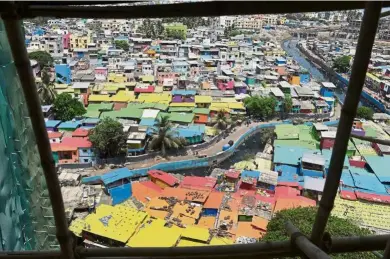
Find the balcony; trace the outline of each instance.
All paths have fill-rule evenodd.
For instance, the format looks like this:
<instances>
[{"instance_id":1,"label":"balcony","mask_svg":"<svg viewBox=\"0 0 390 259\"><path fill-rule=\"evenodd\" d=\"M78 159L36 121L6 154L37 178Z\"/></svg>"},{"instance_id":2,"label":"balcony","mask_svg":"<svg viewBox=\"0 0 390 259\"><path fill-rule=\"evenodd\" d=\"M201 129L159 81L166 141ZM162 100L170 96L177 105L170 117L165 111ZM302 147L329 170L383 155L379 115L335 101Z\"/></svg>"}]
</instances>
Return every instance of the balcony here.
<instances>
[{"instance_id":1,"label":"balcony","mask_svg":"<svg viewBox=\"0 0 390 259\"><path fill-rule=\"evenodd\" d=\"M156 8L147 5L127 6L66 6L59 4L26 3L18 6L12 2L6 2L3 6L2 15L10 47L19 77L21 88L27 101L18 103L28 109L34 132L31 137L35 136L37 145L35 149L39 154L45 179L49 187L48 194L52 205L60 251L38 251L0 252L0 258L59 258L92 257L96 258L119 257L194 258L208 258L212 257L225 258L278 258L288 256L302 256L310 258L330 258L328 254L349 252L385 250L384 258L388 258L390 251L389 235L360 237L345 237L331 238L329 234L325 233L325 229L339 184L343 163L355 113L362 90L381 9L381 2L369 2L366 6L350 81L348 90L340 120L341 126L338 130L331 160L330 173L326 179L325 188L311 236L307 237L301 234L299 230L290 223L286 221L286 230L291 236L291 241L263 242L254 244L206 247L156 248L109 248L103 249L74 247L68 228L58 179L54 166L35 85L23 40L21 28L18 19L39 16L62 17L115 18L170 17L179 15L186 16L206 16L266 13L281 13L344 10L364 8L365 2L329 2L322 4L318 2L300 3L258 2L243 4L239 2L211 2L168 4L163 4ZM32 133L31 129L27 124L24 134L28 131ZM41 209L44 210L44 204L39 204ZM28 114L20 114L25 119Z\"/></svg>"}]
</instances>

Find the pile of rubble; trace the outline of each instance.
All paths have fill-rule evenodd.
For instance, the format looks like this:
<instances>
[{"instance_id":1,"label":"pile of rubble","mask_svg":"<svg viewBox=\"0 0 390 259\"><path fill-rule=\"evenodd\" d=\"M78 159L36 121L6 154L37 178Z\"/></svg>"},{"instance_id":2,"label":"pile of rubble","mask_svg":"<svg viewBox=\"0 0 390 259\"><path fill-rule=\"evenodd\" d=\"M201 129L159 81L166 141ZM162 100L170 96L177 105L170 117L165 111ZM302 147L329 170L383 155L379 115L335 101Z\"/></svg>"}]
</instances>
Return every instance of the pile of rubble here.
<instances>
[{"instance_id":1,"label":"pile of rubble","mask_svg":"<svg viewBox=\"0 0 390 259\"><path fill-rule=\"evenodd\" d=\"M236 243L241 244L247 244L256 243L257 241L257 239L248 237L241 236L236 239Z\"/></svg>"}]
</instances>

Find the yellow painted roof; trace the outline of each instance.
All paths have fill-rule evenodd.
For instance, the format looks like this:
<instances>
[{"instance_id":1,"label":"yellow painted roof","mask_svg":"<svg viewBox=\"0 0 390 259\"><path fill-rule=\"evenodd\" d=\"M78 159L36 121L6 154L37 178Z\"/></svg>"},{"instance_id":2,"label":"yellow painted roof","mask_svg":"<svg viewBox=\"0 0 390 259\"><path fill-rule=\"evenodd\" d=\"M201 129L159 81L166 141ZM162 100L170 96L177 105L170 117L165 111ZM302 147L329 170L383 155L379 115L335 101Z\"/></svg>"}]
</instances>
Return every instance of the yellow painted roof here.
<instances>
[{"instance_id":1,"label":"yellow painted roof","mask_svg":"<svg viewBox=\"0 0 390 259\"><path fill-rule=\"evenodd\" d=\"M66 87L68 88L59 89L55 89L55 91L57 94L66 93L74 93L74 89L70 87Z\"/></svg>"},{"instance_id":2,"label":"yellow painted roof","mask_svg":"<svg viewBox=\"0 0 390 259\"><path fill-rule=\"evenodd\" d=\"M220 102L225 103L237 103L237 100L236 99L232 97L233 98L222 98L221 97Z\"/></svg>"},{"instance_id":3,"label":"yellow painted roof","mask_svg":"<svg viewBox=\"0 0 390 259\"><path fill-rule=\"evenodd\" d=\"M163 91L163 87L161 86L156 86L154 92L157 93L162 93Z\"/></svg>"},{"instance_id":4,"label":"yellow painted roof","mask_svg":"<svg viewBox=\"0 0 390 259\"><path fill-rule=\"evenodd\" d=\"M212 104L211 102L210 109L213 108L229 108L229 103L219 103L213 102Z\"/></svg>"},{"instance_id":5,"label":"yellow painted roof","mask_svg":"<svg viewBox=\"0 0 390 259\"><path fill-rule=\"evenodd\" d=\"M257 158L255 159L257 166L258 164L258 169L269 170L271 170L272 162L269 160L262 158Z\"/></svg>"},{"instance_id":6,"label":"yellow painted roof","mask_svg":"<svg viewBox=\"0 0 390 259\"><path fill-rule=\"evenodd\" d=\"M86 225L84 231L124 243L126 243L136 230L140 224L144 221L147 216L145 212L134 209L127 206L118 205L116 206L111 206L103 204L96 208L96 213L90 214L85 218Z\"/></svg>"},{"instance_id":7,"label":"yellow painted roof","mask_svg":"<svg viewBox=\"0 0 390 259\"><path fill-rule=\"evenodd\" d=\"M154 80L154 76L152 75L145 75L141 76L142 81L145 82L153 82Z\"/></svg>"},{"instance_id":8,"label":"yellow painted roof","mask_svg":"<svg viewBox=\"0 0 390 259\"><path fill-rule=\"evenodd\" d=\"M169 106L172 107L195 107L195 103L170 103Z\"/></svg>"},{"instance_id":9,"label":"yellow painted roof","mask_svg":"<svg viewBox=\"0 0 390 259\"><path fill-rule=\"evenodd\" d=\"M189 240L181 239L177 245L177 247L185 247L202 246L207 246L207 244L198 242L191 241Z\"/></svg>"},{"instance_id":10,"label":"yellow painted roof","mask_svg":"<svg viewBox=\"0 0 390 259\"><path fill-rule=\"evenodd\" d=\"M207 126L205 128L205 134L209 136L213 136L217 135L219 131L217 131L219 130L213 127Z\"/></svg>"},{"instance_id":11,"label":"yellow painted roof","mask_svg":"<svg viewBox=\"0 0 390 259\"><path fill-rule=\"evenodd\" d=\"M349 219L359 224L383 229L390 230L390 206L385 204L374 203L362 202L358 200L354 201L343 199L342 200L338 195L335 200L335 205L332 211L332 215L337 217Z\"/></svg>"},{"instance_id":12,"label":"yellow painted roof","mask_svg":"<svg viewBox=\"0 0 390 259\"><path fill-rule=\"evenodd\" d=\"M195 103L211 103L212 101L212 97L210 96L195 96Z\"/></svg>"},{"instance_id":13,"label":"yellow painted roof","mask_svg":"<svg viewBox=\"0 0 390 259\"><path fill-rule=\"evenodd\" d=\"M231 239L220 237L213 237L210 242L210 245L229 245L234 243Z\"/></svg>"},{"instance_id":14,"label":"yellow painted roof","mask_svg":"<svg viewBox=\"0 0 390 259\"><path fill-rule=\"evenodd\" d=\"M67 84L61 84L55 83L54 85L54 89L65 89L69 87Z\"/></svg>"},{"instance_id":15,"label":"yellow painted roof","mask_svg":"<svg viewBox=\"0 0 390 259\"><path fill-rule=\"evenodd\" d=\"M185 228L182 233L182 237L184 237L195 240L204 241L202 242L207 242L210 237L210 234L208 229L206 228L202 228L193 226L189 226Z\"/></svg>"},{"instance_id":16,"label":"yellow painted roof","mask_svg":"<svg viewBox=\"0 0 390 259\"><path fill-rule=\"evenodd\" d=\"M182 229L176 226L165 227L165 220L159 219L147 219L143 224L133 236L132 236L126 246L135 247L171 247L175 246L177 242L181 235Z\"/></svg>"},{"instance_id":17,"label":"yellow painted roof","mask_svg":"<svg viewBox=\"0 0 390 259\"><path fill-rule=\"evenodd\" d=\"M90 102L97 101L106 102L110 102L111 100L110 96L108 95L90 95L88 99Z\"/></svg>"},{"instance_id":18,"label":"yellow painted roof","mask_svg":"<svg viewBox=\"0 0 390 259\"><path fill-rule=\"evenodd\" d=\"M141 102L151 103L160 102L160 103L162 102L166 103L167 102L169 103L171 100L171 95L167 93L141 93L138 97L138 101Z\"/></svg>"},{"instance_id":19,"label":"yellow painted roof","mask_svg":"<svg viewBox=\"0 0 390 259\"><path fill-rule=\"evenodd\" d=\"M81 237L82 231L85 228L86 224L84 220L80 219L76 218L78 219L73 220L70 225L69 228L69 230L75 234L76 236Z\"/></svg>"},{"instance_id":20,"label":"yellow painted roof","mask_svg":"<svg viewBox=\"0 0 390 259\"><path fill-rule=\"evenodd\" d=\"M237 103L228 103L228 107L231 109L238 109L245 110L245 107L243 103L239 103L239 102Z\"/></svg>"},{"instance_id":21,"label":"yellow painted roof","mask_svg":"<svg viewBox=\"0 0 390 259\"><path fill-rule=\"evenodd\" d=\"M131 102L135 101L134 91L129 91L119 90L116 95L112 96L111 99L114 102Z\"/></svg>"}]
</instances>

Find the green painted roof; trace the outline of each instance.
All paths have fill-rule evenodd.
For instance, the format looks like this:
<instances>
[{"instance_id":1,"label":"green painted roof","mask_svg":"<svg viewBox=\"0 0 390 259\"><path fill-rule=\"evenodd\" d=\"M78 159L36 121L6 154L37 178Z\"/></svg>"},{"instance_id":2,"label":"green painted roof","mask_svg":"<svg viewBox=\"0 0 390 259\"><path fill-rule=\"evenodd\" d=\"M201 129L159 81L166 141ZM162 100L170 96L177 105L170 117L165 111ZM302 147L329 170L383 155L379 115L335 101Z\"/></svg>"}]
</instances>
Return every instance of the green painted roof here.
<instances>
[{"instance_id":1,"label":"green painted roof","mask_svg":"<svg viewBox=\"0 0 390 259\"><path fill-rule=\"evenodd\" d=\"M170 112L192 112L194 108L190 107L171 107L167 110Z\"/></svg>"},{"instance_id":2,"label":"green painted roof","mask_svg":"<svg viewBox=\"0 0 390 259\"><path fill-rule=\"evenodd\" d=\"M211 111L207 108L196 108L192 111L196 114L204 114L208 115L210 112Z\"/></svg>"},{"instance_id":3,"label":"green painted roof","mask_svg":"<svg viewBox=\"0 0 390 259\"><path fill-rule=\"evenodd\" d=\"M142 117L143 111L142 109L126 108L116 111L112 111L104 112L101 114L101 118L109 117L114 118L124 118L135 119L139 119Z\"/></svg>"},{"instance_id":4,"label":"green painted roof","mask_svg":"<svg viewBox=\"0 0 390 259\"><path fill-rule=\"evenodd\" d=\"M283 139L287 140L288 139L292 140L293 139L299 139L299 128L293 125L287 124L283 124L279 125L276 125L275 130L276 135L278 140Z\"/></svg>"},{"instance_id":5,"label":"green painted roof","mask_svg":"<svg viewBox=\"0 0 390 259\"><path fill-rule=\"evenodd\" d=\"M292 146L304 148L311 149L317 149L318 147L318 142L313 140L314 141L307 141L295 140L280 139L282 140L278 139L274 141L274 147L275 145L284 146Z\"/></svg>"},{"instance_id":6,"label":"green painted roof","mask_svg":"<svg viewBox=\"0 0 390 259\"><path fill-rule=\"evenodd\" d=\"M173 122L179 122L190 123L192 122L194 118L194 114L192 113L170 113L169 116L169 120Z\"/></svg>"},{"instance_id":7,"label":"green painted roof","mask_svg":"<svg viewBox=\"0 0 390 259\"><path fill-rule=\"evenodd\" d=\"M167 104L157 103L156 103L154 107L154 109L159 109L157 110L165 111L167 110L169 106Z\"/></svg>"}]
</instances>

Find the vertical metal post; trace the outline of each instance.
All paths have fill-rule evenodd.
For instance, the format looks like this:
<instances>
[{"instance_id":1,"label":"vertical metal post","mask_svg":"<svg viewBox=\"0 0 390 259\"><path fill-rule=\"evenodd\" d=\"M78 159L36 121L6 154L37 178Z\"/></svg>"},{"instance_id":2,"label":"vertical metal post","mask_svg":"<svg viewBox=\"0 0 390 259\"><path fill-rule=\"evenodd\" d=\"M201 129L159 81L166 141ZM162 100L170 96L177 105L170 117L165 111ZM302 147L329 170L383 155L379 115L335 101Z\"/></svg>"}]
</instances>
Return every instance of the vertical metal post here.
<instances>
[{"instance_id":1,"label":"vertical metal post","mask_svg":"<svg viewBox=\"0 0 390 259\"><path fill-rule=\"evenodd\" d=\"M383 255L383 259L390 259L390 239L389 239L386 245L386 247Z\"/></svg>"},{"instance_id":2,"label":"vertical metal post","mask_svg":"<svg viewBox=\"0 0 390 259\"><path fill-rule=\"evenodd\" d=\"M9 43L11 48L15 66L17 70L24 94L36 140L43 170L53 211L56 228L56 235L61 248L61 254L63 258L74 259L74 254L72 244L72 237L68 228L67 219L65 213L64 205L58 178L55 168L55 163L53 159L49 141L46 130L40 102L38 96L35 81L30 63L24 43L24 37L20 22L21 21L16 12L15 5L9 2L3 4L10 8L6 15L2 15Z\"/></svg>"},{"instance_id":3,"label":"vertical metal post","mask_svg":"<svg viewBox=\"0 0 390 259\"><path fill-rule=\"evenodd\" d=\"M350 80L337 131L335 145L332 153L328 176L327 175L323 194L312 230L311 239L314 244L319 245L321 241L330 213L334 205L334 200L337 194L338 189L348 144L350 137L352 126L362 91L374 41L382 6L382 2L369 1L366 5L360 32Z\"/></svg>"}]
</instances>

